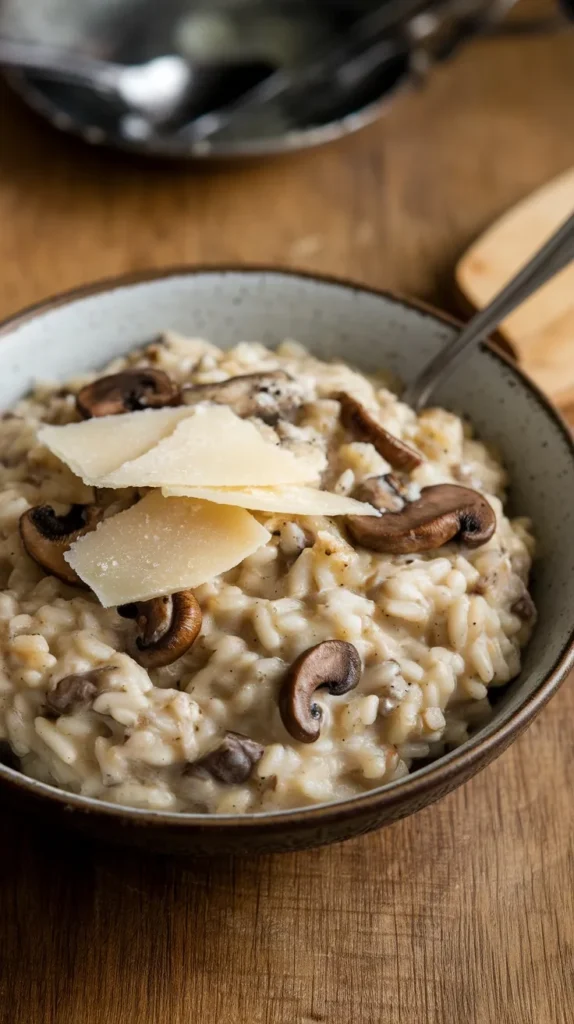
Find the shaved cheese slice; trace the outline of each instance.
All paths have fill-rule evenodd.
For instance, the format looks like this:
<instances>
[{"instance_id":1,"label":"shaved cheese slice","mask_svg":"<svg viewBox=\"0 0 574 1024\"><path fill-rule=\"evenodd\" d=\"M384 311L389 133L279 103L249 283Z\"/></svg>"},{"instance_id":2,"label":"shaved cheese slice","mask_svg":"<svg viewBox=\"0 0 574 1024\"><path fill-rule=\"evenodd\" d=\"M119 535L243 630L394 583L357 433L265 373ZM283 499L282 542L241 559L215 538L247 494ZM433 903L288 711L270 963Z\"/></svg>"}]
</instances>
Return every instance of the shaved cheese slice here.
<instances>
[{"instance_id":1,"label":"shaved cheese slice","mask_svg":"<svg viewBox=\"0 0 574 1024\"><path fill-rule=\"evenodd\" d=\"M124 462L138 458L172 432L180 421L194 411L186 406L153 410L145 410L114 416L100 417L62 426L45 426L38 431L38 440L47 447L87 484L95 484L99 479L120 467Z\"/></svg>"},{"instance_id":2,"label":"shaved cheese slice","mask_svg":"<svg viewBox=\"0 0 574 1024\"><path fill-rule=\"evenodd\" d=\"M228 407L205 404L191 408L193 414L179 423L174 432L141 457L125 463L114 472L101 479L100 484L107 487L238 486L271 486L282 483L304 483L315 480L326 461L321 451L302 458L266 440L252 422L238 418Z\"/></svg>"},{"instance_id":3,"label":"shaved cheese slice","mask_svg":"<svg viewBox=\"0 0 574 1024\"><path fill-rule=\"evenodd\" d=\"M64 557L81 578L95 593L104 607L140 601L198 586L233 567L268 541L271 535L246 510L183 498L164 498L159 491L152 491L134 506L102 522L97 529L74 543Z\"/></svg>"},{"instance_id":4,"label":"shaved cheese slice","mask_svg":"<svg viewBox=\"0 0 574 1024\"><path fill-rule=\"evenodd\" d=\"M315 488L300 486L282 485L277 487L241 488L217 488L209 487L187 488L163 488L163 495L168 496L182 496L242 507L248 509L306 516L322 515L335 516L352 514L377 516L381 513L371 505L353 499Z\"/></svg>"}]
</instances>

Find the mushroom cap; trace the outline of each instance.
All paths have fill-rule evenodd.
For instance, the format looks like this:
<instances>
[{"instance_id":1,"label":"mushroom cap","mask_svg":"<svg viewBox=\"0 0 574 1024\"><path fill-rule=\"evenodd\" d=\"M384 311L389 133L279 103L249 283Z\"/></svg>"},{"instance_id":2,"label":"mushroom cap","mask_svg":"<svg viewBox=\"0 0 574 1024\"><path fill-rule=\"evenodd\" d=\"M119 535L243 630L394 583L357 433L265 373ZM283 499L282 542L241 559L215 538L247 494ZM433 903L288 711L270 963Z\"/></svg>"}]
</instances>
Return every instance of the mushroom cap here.
<instances>
[{"instance_id":1,"label":"mushroom cap","mask_svg":"<svg viewBox=\"0 0 574 1024\"><path fill-rule=\"evenodd\" d=\"M185 770L186 775L200 775L207 773L217 780L227 784L240 784L247 781L255 765L260 759L264 752L264 747L250 738L242 734L228 731L220 745L200 760L189 765Z\"/></svg>"},{"instance_id":2,"label":"mushroom cap","mask_svg":"<svg viewBox=\"0 0 574 1024\"><path fill-rule=\"evenodd\" d=\"M328 640L309 648L296 659L289 670L279 696L279 708L285 728L296 740L306 743L316 742L320 734L321 716L320 709L312 700L314 692L320 687L327 687L330 694L338 696L346 693L357 686L361 672L361 661L357 649L349 642L338 640Z\"/></svg>"},{"instance_id":3,"label":"mushroom cap","mask_svg":"<svg viewBox=\"0 0 574 1024\"><path fill-rule=\"evenodd\" d=\"M522 622L531 623L536 619L536 607L530 593L524 588L523 594L511 606L511 612L519 618Z\"/></svg>"},{"instance_id":4,"label":"mushroom cap","mask_svg":"<svg viewBox=\"0 0 574 1024\"><path fill-rule=\"evenodd\" d=\"M239 375L218 383L189 385L182 389L182 398L185 404L193 405L200 402L207 401L228 405L239 417L257 417L268 423L274 423L282 415L290 412L301 404L302 398L300 387L284 370L278 370Z\"/></svg>"},{"instance_id":5,"label":"mushroom cap","mask_svg":"<svg viewBox=\"0 0 574 1024\"><path fill-rule=\"evenodd\" d=\"M167 595L144 602L120 606L117 610L122 617L136 619L140 634L136 642L136 659L144 667L148 669L163 667L172 663L185 654L199 634L202 623L202 611L192 591L186 590L171 595Z\"/></svg>"},{"instance_id":6,"label":"mushroom cap","mask_svg":"<svg viewBox=\"0 0 574 1024\"><path fill-rule=\"evenodd\" d=\"M27 554L48 573L71 585L85 586L72 568L64 559L64 555L78 538L93 530L104 516L104 508L93 505L73 504L68 513L58 516L50 505L36 506L26 511L20 518L19 529L22 542Z\"/></svg>"},{"instance_id":7,"label":"mushroom cap","mask_svg":"<svg viewBox=\"0 0 574 1024\"><path fill-rule=\"evenodd\" d=\"M88 418L113 415L150 408L157 408L179 404L180 392L178 387L164 371L146 367L139 367L123 371L97 379L80 390L76 398L76 406L83 418Z\"/></svg>"},{"instance_id":8,"label":"mushroom cap","mask_svg":"<svg viewBox=\"0 0 574 1024\"><path fill-rule=\"evenodd\" d=\"M55 688L46 695L46 707L48 711L57 716L68 714L90 707L99 690L99 684L103 671L98 669L82 674L72 674L60 679Z\"/></svg>"},{"instance_id":9,"label":"mushroom cap","mask_svg":"<svg viewBox=\"0 0 574 1024\"><path fill-rule=\"evenodd\" d=\"M440 484L424 488L417 500L407 503L400 511L384 513L380 518L361 516L348 516L346 521L349 532L356 542L369 549L394 554L407 554L436 549L457 537L469 548L475 548L484 544L492 537L496 527L496 519L494 511L482 494L469 488L450 484Z\"/></svg>"},{"instance_id":10,"label":"mushroom cap","mask_svg":"<svg viewBox=\"0 0 574 1024\"><path fill-rule=\"evenodd\" d=\"M386 430L366 408L356 398L342 391L336 397L342 406L340 415L343 426L356 436L359 440L370 442L380 454L393 468L406 471L411 471L419 466L423 460L422 456L406 443Z\"/></svg>"}]
</instances>

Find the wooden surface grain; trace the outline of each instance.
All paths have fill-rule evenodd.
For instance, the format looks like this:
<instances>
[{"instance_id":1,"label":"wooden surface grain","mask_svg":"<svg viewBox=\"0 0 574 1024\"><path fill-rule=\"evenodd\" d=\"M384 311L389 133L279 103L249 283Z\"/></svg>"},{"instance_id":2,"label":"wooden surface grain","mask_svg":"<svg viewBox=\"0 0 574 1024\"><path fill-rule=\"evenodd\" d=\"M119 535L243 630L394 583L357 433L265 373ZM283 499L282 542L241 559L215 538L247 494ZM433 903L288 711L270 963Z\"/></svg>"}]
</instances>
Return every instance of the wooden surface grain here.
<instances>
[{"instance_id":1,"label":"wooden surface grain","mask_svg":"<svg viewBox=\"0 0 574 1024\"><path fill-rule=\"evenodd\" d=\"M38 836L30 827L5 820L0 848L0 1024L350 1024L569 1024L574 1018L574 690L571 679L525 735L491 767L438 805L375 835L315 852L201 866L94 847L74 837ZM385 121L330 148L274 162L223 169L165 168L94 151L53 133L0 89L0 315L91 278L178 262L264 262L338 273L450 305L451 267L470 241L509 205L574 163L572 39L561 38L479 42L436 73L426 90L400 98Z\"/></svg>"}]
</instances>

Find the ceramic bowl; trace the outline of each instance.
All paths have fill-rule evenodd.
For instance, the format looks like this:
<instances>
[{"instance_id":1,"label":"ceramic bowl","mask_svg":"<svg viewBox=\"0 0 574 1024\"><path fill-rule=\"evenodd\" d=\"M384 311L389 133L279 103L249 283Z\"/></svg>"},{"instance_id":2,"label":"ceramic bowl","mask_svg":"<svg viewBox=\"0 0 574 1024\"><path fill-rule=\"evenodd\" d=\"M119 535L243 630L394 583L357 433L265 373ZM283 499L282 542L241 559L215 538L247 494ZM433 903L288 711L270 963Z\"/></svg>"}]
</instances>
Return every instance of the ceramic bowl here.
<instances>
[{"instance_id":1,"label":"ceramic bowl","mask_svg":"<svg viewBox=\"0 0 574 1024\"><path fill-rule=\"evenodd\" d=\"M500 447L512 481L510 504L534 520L540 552L534 568L533 591L540 618L533 638L525 652L521 675L498 696L493 720L457 749L406 778L343 802L296 810L241 816L178 814L126 808L63 792L0 765L0 795L27 816L34 812L48 819L51 829L68 823L101 838L164 851L208 854L295 849L344 839L376 828L418 810L460 785L504 750L529 723L561 684L574 659L574 546L572 539L574 479L574 443L554 409L511 361L490 346L475 351L435 397L438 403L469 416L482 437ZM384 366L406 380L454 334L451 319L392 296L344 283L269 270L181 270L86 287L25 312L0 328L0 407L9 407L38 377L63 379L89 368L96 368L167 328L193 335L203 335L226 347L245 339L258 339L272 346L286 337L297 338L322 358L340 357L370 372Z\"/></svg>"}]
</instances>

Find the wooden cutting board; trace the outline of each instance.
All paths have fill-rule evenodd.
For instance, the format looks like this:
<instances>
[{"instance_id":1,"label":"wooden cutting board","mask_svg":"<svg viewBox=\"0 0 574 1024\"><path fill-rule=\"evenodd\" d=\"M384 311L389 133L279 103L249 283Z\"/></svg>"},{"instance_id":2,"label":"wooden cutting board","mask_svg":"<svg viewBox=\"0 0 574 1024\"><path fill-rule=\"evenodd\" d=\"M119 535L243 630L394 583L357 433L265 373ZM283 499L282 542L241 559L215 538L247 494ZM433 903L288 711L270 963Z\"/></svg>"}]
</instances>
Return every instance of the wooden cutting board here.
<instances>
[{"instance_id":1,"label":"wooden cutting board","mask_svg":"<svg viewBox=\"0 0 574 1024\"><path fill-rule=\"evenodd\" d=\"M473 309L481 309L574 210L574 167L519 203L504 215L475 242L459 262L456 272L456 283L461 294ZM572 263L511 315L502 325L501 330L516 351L523 366L540 387L563 408L574 402L574 263Z\"/></svg>"}]
</instances>

